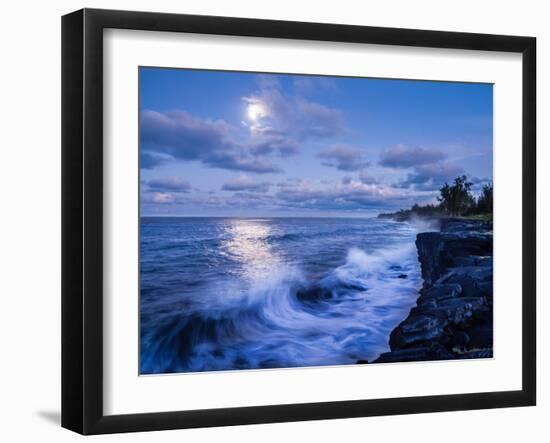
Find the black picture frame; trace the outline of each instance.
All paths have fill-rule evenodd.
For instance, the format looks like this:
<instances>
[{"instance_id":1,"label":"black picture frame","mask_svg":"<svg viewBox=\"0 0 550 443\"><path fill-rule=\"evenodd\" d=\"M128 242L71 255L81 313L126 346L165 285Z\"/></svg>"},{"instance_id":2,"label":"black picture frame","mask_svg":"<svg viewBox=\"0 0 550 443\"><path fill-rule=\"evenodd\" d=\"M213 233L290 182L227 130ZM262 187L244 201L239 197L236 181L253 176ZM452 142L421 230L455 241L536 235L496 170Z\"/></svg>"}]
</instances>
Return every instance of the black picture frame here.
<instances>
[{"instance_id":1,"label":"black picture frame","mask_svg":"<svg viewBox=\"0 0 550 443\"><path fill-rule=\"evenodd\" d=\"M536 38L525 37L401 29L191 15L83 9L64 16L62 20L62 426L82 434L95 434L310 420L524 406L535 405L536 401L536 54ZM103 304L102 295L103 239L102 179L103 173L103 30L108 28L290 39L509 52L522 54L523 73L522 124L523 185L522 354L522 390L512 391L343 401L120 415L103 415Z\"/></svg>"}]
</instances>

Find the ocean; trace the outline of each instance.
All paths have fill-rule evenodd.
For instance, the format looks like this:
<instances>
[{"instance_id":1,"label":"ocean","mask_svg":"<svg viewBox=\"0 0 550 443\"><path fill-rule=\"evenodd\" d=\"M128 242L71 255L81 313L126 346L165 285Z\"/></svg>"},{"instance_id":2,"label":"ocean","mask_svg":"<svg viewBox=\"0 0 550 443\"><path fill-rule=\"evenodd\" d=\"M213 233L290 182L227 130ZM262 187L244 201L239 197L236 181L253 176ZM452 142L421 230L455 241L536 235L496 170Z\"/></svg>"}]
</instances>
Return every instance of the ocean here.
<instances>
[{"instance_id":1,"label":"ocean","mask_svg":"<svg viewBox=\"0 0 550 443\"><path fill-rule=\"evenodd\" d=\"M140 374L151 374L356 364L358 360L372 361L380 354L389 350L388 342L391 331L404 319L415 304L422 281L414 242L418 228L411 224L371 218L195 218L142 217L140 225Z\"/></svg>"}]
</instances>

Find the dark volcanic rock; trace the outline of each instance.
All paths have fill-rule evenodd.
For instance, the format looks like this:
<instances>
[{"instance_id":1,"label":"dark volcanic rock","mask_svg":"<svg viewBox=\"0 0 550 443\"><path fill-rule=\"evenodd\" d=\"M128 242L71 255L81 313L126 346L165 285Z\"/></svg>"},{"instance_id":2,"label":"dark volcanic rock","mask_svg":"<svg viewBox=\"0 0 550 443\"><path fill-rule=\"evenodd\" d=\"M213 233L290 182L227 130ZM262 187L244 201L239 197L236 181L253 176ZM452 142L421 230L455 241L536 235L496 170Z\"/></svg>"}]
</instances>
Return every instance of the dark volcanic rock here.
<instances>
[{"instance_id":1,"label":"dark volcanic rock","mask_svg":"<svg viewBox=\"0 0 550 443\"><path fill-rule=\"evenodd\" d=\"M486 222L478 220L469 220L457 218L441 218L440 221L440 232L465 232L469 231L480 232L492 232L492 225L490 222Z\"/></svg>"},{"instance_id":2,"label":"dark volcanic rock","mask_svg":"<svg viewBox=\"0 0 550 443\"><path fill-rule=\"evenodd\" d=\"M455 257L454 262L455 266L459 267L474 266L492 266L493 263L492 256L469 256L467 257Z\"/></svg>"},{"instance_id":3,"label":"dark volcanic rock","mask_svg":"<svg viewBox=\"0 0 550 443\"><path fill-rule=\"evenodd\" d=\"M484 350L478 350L470 352L465 353L459 356L458 358L466 359L481 358L492 358L493 356L493 350L491 349L488 349Z\"/></svg>"},{"instance_id":4,"label":"dark volcanic rock","mask_svg":"<svg viewBox=\"0 0 550 443\"><path fill-rule=\"evenodd\" d=\"M390 336L390 349L402 349L414 344L428 344L433 341L441 341L441 339L448 321L445 316L439 315L436 312L428 314L412 312L408 319L393 331Z\"/></svg>"},{"instance_id":5,"label":"dark volcanic rock","mask_svg":"<svg viewBox=\"0 0 550 443\"><path fill-rule=\"evenodd\" d=\"M492 232L475 232L471 231L463 232L455 232L450 233L446 232L428 232L418 234L416 242L421 268L422 274L425 284L430 285L436 282L448 268L458 266L463 266L465 261L476 266L475 258L480 257L485 257L484 265L492 266Z\"/></svg>"},{"instance_id":6,"label":"dark volcanic rock","mask_svg":"<svg viewBox=\"0 0 550 443\"><path fill-rule=\"evenodd\" d=\"M417 302L417 306L412 309L408 317L392 331L389 341L391 352L382 354L375 362L384 362L438 360L461 358L491 358L493 342L493 295L492 226L486 222L455 219L442 219L441 224L441 232L430 232L418 234L416 242L424 284Z\"/></svg>"},{"instance_id":7,"label":"dark volcanic rock","mask_svg":"<svg viewBox=\"0 0 550 443\"><path fill-rule=\"evenodd\" d=\"M398 350L382 354L375 362L378 363L401 362L438 360L447 360L455 358L453 354L447 351L445 347L434 343L433 345L424 347L418 347Z\"/></svg>"}]
</instances>

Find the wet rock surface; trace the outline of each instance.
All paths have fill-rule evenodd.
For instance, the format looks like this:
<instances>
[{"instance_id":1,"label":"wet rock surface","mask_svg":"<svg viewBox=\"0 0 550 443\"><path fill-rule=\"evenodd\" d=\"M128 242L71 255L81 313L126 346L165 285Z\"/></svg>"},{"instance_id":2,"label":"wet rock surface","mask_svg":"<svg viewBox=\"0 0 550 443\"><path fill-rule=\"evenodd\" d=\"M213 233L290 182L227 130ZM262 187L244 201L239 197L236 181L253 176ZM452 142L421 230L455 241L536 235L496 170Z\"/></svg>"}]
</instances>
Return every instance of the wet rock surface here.
<instances>
[{"instance_id":1,"label":"wet rock surface","mask_svg":"<svg viewBox=\"0 0 550 443\"><path fill-rule=\"evenodd\" d=\"M391 351L381 355L374 363L479 358L491 358L493 345L493 252L492 225L481 221L454 219L441 220L441 232L428 232L418 234L416 244L424 283L415 307L411 311L408 317L391 332L389 344Z\"/></svg>"}]
</instances>

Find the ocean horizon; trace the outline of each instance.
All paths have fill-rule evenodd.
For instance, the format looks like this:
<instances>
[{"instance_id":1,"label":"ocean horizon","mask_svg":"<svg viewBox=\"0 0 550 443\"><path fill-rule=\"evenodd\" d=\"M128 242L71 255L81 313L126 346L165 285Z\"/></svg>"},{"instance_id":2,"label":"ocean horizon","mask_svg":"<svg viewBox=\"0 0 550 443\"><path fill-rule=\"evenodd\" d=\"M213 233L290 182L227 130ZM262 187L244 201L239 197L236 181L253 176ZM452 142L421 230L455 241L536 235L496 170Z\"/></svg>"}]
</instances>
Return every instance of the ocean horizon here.
<instances>
[{"instance_id":1,"label":"ocean horizon","mask_svg":"<svg viewBox=\"0 0 550 443\"><path fill-rule=\"evenodd\" d=\"M354 215L309 215L305 216L293 215L248 215L244 216L240 215L139 215L140 220L151 218L152 219L157 218L176 219L189 218L193 219L198 218L206 218L218 219L222 218L239 219L314 219L378 219L378 213L375 215L366 215L362 214Z\"/></svg>"}]
</instances>

